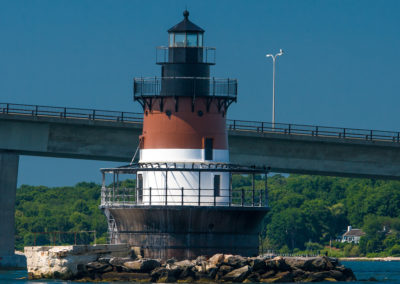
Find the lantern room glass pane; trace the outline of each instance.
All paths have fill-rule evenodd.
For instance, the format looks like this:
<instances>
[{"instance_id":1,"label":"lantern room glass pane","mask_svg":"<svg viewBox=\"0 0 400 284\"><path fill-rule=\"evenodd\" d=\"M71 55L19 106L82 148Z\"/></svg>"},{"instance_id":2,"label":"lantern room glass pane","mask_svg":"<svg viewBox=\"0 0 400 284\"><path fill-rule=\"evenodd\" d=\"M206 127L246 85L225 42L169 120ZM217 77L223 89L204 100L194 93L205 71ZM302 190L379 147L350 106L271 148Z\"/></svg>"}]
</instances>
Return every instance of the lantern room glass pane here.
<instances>
[{"instance_id":1,"label":"lantern room glass pane","mask_svg":"<svg viewBox=\"0 0 400 284\"><path fill-rule=\"evenodd\" d=\"M187 36L187 46L192 47L197 47L198 45L197 38L197 34L195 33L188 33Z\"/></svg>"},{"instance_id":2,"label":"lantern room glass pane","mask_svg":"<svg viewBox=\"0 0 400 284\"><path fill-rule=\"evenodd\" d=\"M172 47L174 46L174 35L175 34L171 33L169 35L169 46Z\"/></svg>"},{"instance_id":3,"label":"lantern room glass pane","mask_svg":"<svg viewBox=\"0 0 400 284\"><path fill-rule=\"evenodd\" d=\"M186 34L184 33L176 33L175 36L175 42L174 46L177 47L184 47L186 42Z\"/></svg>"},{"instance_id":4,"label":"lantern room glass pane","mask_svg":"<svg viewBox=\"0 0 400 284\"><path fill-rule=\"evenodd\" d=\"M198 46L201 47L203 46L203 34L199 33L198 36Z\"/></svg>"}]
</instances>

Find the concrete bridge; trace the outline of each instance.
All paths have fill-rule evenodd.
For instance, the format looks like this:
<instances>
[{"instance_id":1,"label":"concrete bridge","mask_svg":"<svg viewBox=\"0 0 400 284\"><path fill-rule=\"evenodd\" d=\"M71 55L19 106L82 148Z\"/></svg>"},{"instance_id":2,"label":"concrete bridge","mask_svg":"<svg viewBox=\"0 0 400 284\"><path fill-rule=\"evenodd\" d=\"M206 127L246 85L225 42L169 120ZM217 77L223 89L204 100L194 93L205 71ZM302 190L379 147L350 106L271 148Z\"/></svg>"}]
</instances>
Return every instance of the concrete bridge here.
<instances>
[{"instance_id":1,"label":"concrete bridge","mask_svg":"<svg viewBox=\"0 0 400 284\"><path fill-rule=\"evenodd\" d=\"M0 104L0 208L1 206L0 224L3 229L0 232L0 267L6 265L6 260L13 256L14 242L13 234L14 226L14 213L15 193L17 181L19 155L27 155L130 162L138 145L138 140L142 127L142 114L137 113L26 105L8 104ZM392 179L400 179L400 133L395 132L314 126L276 123L274 127L269 123L248 121L227 120L231 162L235 163L268 167L273 172L314 174L357 177Z\"/></svg>"}]
</instances>

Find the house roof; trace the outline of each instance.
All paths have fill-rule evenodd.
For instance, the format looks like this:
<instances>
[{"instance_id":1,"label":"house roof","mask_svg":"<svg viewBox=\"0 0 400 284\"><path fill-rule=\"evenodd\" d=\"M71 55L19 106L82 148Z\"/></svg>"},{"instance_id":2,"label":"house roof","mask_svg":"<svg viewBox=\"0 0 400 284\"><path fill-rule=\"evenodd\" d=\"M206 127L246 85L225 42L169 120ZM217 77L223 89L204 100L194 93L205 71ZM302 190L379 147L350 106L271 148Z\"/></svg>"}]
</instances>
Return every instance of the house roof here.
<instances>
[{"instance_id":1,"label":"house roof","mask_svg":"<svg viewBox=\"0 0 400 284\"><path fill-rule=\"evenodd\" d=\"M366 234L360 229L351 229L351 230L344 233L343 236L343 237L345 236L350 237L354 237L358 236L360 237Z\"/></svg>"}]
</instances>

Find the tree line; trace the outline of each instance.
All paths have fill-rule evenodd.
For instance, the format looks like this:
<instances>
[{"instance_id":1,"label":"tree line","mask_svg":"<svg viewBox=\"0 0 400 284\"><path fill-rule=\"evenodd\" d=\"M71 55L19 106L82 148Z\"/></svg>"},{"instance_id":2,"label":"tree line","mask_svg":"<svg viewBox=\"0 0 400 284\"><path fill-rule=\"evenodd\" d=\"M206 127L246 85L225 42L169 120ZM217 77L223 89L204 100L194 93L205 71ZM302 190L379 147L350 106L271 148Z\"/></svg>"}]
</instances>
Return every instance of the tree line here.
<instances>
[{"instance_id":1,"label":"tree line","mask_svg":"<svg viewBox=\"0 0 400 284\"><path fill-rule=\"evenodd\" d=\"M329 249L330 253L339 252L346 256L373 255L400 255L400 182L392 181L301 175L292 175L286 176L278 174L268 177L269 205L270 209L263 222L261 236L264 249L278 250L282 252L296 252L312 249ZM16 246L18 250L28 245L33 245L35 237L37 244L51 244L51 236L33 234L33 232L47 232L58 231L71 232L96 230L97 243L107 242L107 223L105 217L99 208L100 203L101 185L94 183L82 182L70 187L52 187L23 185L17 190L16 211ZM359 245L340 243L336 241L344 232L348 225L362 229L367 234L361 238ZM252 180L249 176L234 176L232 187L250 191ZM83 243L93 242L93 237L84 234L77 240ZM261 189L265 187L261 175L255 179L255 187ZM57 244L73 242L71 234L70 238L58 236ZM133 180L123 182L128 186L136 186Z\"/></svg>"}]
</instances>

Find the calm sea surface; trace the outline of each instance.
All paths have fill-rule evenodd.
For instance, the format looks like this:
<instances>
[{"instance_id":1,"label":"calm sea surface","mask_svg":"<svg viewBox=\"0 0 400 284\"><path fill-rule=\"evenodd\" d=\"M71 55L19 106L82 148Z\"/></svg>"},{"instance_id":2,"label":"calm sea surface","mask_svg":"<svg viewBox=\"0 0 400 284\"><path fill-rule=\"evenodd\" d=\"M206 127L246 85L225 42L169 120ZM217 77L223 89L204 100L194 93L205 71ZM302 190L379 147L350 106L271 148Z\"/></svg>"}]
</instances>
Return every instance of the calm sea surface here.
<instances>
[{"instance_id":1,"label":"calm sea surface","mask_svg":"<svg viewBox=\"0 0 400 284\"><path fill-rule=\"evenodd\" d=\"M367 283L364 281L372 277L378 279L378 282L371 282L374 283L400 283L400 262L396 261L387 262L367 261L363 262L359 261L343 261L342 263L353 270L358 280L365 280L363 281L352 282L355 283ZM21 283L19 284L28 283L33 284L44 283L48 284L53 283L68 283L65 281L56 281L52 280L46 281L31 281L23 279L19 279L27 276L27 271L0 271L0 284L13 283Z\"/></svg>"}]
</instances>

